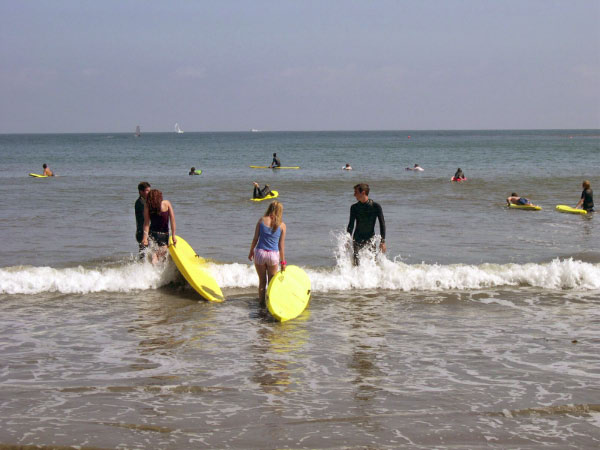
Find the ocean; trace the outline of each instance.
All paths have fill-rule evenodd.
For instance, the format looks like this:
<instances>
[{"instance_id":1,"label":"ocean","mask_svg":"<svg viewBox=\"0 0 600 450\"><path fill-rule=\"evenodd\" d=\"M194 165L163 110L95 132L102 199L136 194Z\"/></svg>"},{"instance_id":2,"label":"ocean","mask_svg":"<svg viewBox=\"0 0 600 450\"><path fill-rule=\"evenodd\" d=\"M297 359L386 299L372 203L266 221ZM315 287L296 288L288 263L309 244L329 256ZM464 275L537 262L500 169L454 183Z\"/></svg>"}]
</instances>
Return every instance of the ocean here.
<instances>
[{"instance_id":1,"label":"ocean","mask_svg":"<svg viewBox=\"0 0 600 450\"><path fill-rule=\"evenodd\" d=\"M576 205L585 179L600 190L600 130L276 132L200 133L143 133L139 139L133 133L0 135L0 232L4 238L0 258L0 446L60 446L82 448L372 449L415 448L598 448L600 444L600 226L597 216L561 214L554 209L557 204ZM255 226L269 202L250 202L254 181L278 191L287 227L286 260L305 269L312 282L311 304L298 319L277 323L257 304L257 274L247 257ZM227 300L220 304L206 302L185 282L170 259L156 266L138 260L133 207L139 181L150 181L174 206L178 234L206 259ZM352 266L346 231L355 183L368 182L371 198L382 205L387 227L387 254L364 255L359 266ZM540 211L508 210L505 200L514 191L544 208ZM269 165L275 151L284 166L301 166L299 170L250 169L249 165ZM59 176L46 179L29 178L28 172L40 173L44 162ZM462 183L449 182L459 166L469 179ZM191 166L203 171L201 176L187 176ZM405 171L418 162L424 172ZM354 170L340 170L348 162Z\"/></svg>"}]
</instances>

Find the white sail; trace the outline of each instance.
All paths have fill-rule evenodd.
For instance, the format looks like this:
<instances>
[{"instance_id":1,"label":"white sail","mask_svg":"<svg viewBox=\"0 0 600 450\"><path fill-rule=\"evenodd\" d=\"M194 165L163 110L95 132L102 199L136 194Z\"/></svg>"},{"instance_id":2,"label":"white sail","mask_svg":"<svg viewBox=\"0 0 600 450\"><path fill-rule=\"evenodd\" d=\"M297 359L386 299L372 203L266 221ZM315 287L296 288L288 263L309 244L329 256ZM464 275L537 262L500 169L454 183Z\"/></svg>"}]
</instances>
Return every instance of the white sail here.
<instances>
[{"instance_id":1,"label":"white sail","mask_svg":"<svg viewBox=\"0 0 600 450\"><path fill-rule=\"evenodd\" d=\"M184 132L179 126L177 122L175 125L175 132L179 134L185 133Z\"/></svg>"},{"instance_id":2,"label":"white sail","mask_svg":"<svg viewBox=\"0 0 600 450\"><path fill-rule=\"evenodd\" d=\"M135 135L136 137L140 137L141 136L141 132L139 124L137 127L136 125Z\"/></svg>"}]
</instances>

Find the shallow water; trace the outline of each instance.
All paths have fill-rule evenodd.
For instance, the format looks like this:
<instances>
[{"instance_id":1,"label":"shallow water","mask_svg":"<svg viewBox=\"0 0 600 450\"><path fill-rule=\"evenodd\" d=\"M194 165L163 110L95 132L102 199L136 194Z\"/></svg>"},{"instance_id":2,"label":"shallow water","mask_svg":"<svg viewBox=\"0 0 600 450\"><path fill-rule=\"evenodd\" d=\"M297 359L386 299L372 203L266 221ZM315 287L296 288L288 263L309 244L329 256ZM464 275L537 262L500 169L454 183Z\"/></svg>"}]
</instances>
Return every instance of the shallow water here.
<instances>
[{"instance_id":1,"label":"shallow water","mask_svg":"<svg viewBox=\"0 0 600 450\"><path fill-rule=\"evenodd\" d=\"M0 259L0 444L120 448L597 448L600 442L600 332L600 258L596 217L558 214L553 205L577 203L582 178L598 184L599 131L544 132L427 132L144 134L139 140L127 135L56 135L0 136L0 196L5 199L0 229L7 238ZM280 194L288 230L286 260L303 267L311 278L313 294L309 308L297 319L280 325L256 304L256 272L246 259L254 225L267 205L249 202L253 180L270 183ZM137 183L144 178L174 203L178 231L201 255L214 260L210 268L228 300L220 305L205 302L185 283L170 260L156 267L136 260L133 211ZM354 183L365 180L373 187L371 197L382 204L388 227L388 255L365 255L359 268L351 266L345 231ZM503 199L514 190L544 206L540 212L506 210ZM283 163L303 166L300 171L252 171L247 165L269 163L272 151L278 151ZM41 181L25 176L45 161L61 176ZM459 164L470 180L456 185L447 181ZM422 174L403 171L416 162L426 168ZM186 175L192 164L204 172L199 178ZM350 174L339 170L347 161L355 168Z\"/></svg>"}]
</instances>

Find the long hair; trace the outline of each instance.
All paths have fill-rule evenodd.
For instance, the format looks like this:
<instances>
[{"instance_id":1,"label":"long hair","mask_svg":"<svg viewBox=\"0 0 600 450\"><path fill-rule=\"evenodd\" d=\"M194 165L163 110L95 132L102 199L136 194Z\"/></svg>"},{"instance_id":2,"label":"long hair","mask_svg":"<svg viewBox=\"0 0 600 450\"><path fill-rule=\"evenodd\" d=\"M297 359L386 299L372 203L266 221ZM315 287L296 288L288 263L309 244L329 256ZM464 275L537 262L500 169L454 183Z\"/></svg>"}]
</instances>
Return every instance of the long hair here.
<instances>
[{"instance_id":1,"label":"long hair","mask_svg":"<svg viewBox=\"0 0 600 450\"><path fill-rule=\"evenodd\" d=\"M273 201L268 207L264 216L272 216L271 227L275 232L282 222L283 206L279 201Z\"/></svg>"},{"instance_id":2,"label":"long hair","mask_svg":"<svg viewBox=\"0 0 600 450\"><path fill-rule=\"evenodd\" d=\"M148 206L150 213L160 213L161 208L161 204L163 200L163 196L161 191L157 189L151 189L148 195L146 202Z\"/></svg>"},{"instance_id":3,"label":"long hair","mask_svg":"<svg viewBox=\"0 0 600 450\"><path fill-rule=\"evenodd\" d=\"M592 188L591 187L590 181L586 180L582 183L582 187L587 190L588 189Z\"/></svg>"}]
</instances>

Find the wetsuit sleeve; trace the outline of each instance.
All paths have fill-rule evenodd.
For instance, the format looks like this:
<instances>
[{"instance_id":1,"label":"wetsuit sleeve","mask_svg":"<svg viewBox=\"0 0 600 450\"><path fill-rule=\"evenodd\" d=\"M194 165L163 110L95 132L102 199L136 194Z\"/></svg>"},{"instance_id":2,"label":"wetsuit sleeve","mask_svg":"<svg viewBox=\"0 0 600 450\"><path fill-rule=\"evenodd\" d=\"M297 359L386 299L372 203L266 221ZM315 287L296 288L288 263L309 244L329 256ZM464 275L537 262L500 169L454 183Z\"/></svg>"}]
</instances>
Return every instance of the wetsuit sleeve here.
<instances>
[{"instance_id":1,"label":"wetsuit sleeve","mask_svg":"<svg viewBox=\"0 0 600 450\"><path fill-rule=\"evenodd\" d=\"M380 205L378 204L377 212L377 216L379 221L380 227L380 232L382 240L383 241L385 241L386 234L386 230L385 221L382 209Z\"/></svg>"},{"instance_id":2,"label":"wetsuit sleeve","mask_svg":"<svg viewBox=\"0 0 600 450\"><path fill-rule=\"evenodd\" d=\"M351 207L350 212L350 217L349 222L347 228L347 232L351 235L352 235L356 218L356 214L355 209L354 207Z\"/></svg>"}]
</instances>

